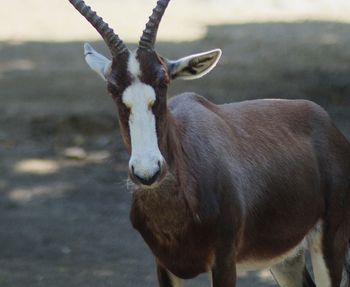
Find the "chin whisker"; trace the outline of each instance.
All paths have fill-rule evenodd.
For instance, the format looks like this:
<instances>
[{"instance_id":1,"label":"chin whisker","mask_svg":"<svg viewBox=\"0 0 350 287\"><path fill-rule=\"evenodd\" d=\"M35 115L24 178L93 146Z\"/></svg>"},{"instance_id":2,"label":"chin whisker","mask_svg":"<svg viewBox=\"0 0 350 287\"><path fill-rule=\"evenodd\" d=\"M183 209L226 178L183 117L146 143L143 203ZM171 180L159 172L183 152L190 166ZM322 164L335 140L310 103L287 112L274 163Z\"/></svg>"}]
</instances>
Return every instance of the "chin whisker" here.
<instances>
[{"instance_id":1,"label":"chin whisker","mask_svg":"<svg viewBox=\"0 0 350 287\"><path fill-rule=\"evenodd\" d=\"M126 187L128 192L133 193L136 187L136 184L133 182L128 178L125 180Z\"/></svg>"}]
</instances>

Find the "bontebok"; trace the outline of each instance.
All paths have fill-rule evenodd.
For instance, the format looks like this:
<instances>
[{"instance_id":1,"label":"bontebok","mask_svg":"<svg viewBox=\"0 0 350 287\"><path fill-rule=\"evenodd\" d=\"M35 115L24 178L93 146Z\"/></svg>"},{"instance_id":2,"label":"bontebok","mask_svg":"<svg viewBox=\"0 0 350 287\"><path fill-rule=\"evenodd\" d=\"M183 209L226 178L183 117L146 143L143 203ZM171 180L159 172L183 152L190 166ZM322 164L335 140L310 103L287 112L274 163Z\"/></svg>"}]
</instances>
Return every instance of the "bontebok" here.
<instances>
[{"instance_id":1,"label":"bontebok","mask_svg":"<svg viewBox=\"0 0 350 287\"><path fill-rule=\"evenodd\" d=\"M111 60L99 54L89 45L85 44L85 58L90 67L107 82L108 90L118 107L121 133L130 156L129 165L129 177L133 194L131 217L132 224L141 234L156 258L158 280L161 287L179 287L183 279L191 278L203 272L210 272L214 287L235 287L237 269L252 270L269 267L279 286L290 287L315 286L305 266L305 249L310 251L316 287L330 287L349 286L349 273L347 256L350 233L350 144L334 125L325 111L317 105L309 101L263 100L217 105L194 93L185 93L167 100L167 87L173 79L196 79L208 73L217 63L221 55L221 50L217 49L192 55L176 60L169 60L159 55L154 49L158 27L169 0L159 0L143 32L137 49L131 52L122 41L104 21L81 0L70 0L76 9L96 28L110 49Z\"/></svg>"}]
</instances>

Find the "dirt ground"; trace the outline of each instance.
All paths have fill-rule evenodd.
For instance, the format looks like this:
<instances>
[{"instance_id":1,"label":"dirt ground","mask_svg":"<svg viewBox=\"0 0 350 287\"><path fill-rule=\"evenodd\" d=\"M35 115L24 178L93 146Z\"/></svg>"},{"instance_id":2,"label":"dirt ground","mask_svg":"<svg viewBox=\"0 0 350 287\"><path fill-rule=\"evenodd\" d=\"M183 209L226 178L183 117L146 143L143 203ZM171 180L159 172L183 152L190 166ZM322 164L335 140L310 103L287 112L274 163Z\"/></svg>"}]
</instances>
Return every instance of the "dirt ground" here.
<instances>
[{"instance_id":1,"label":"dirt ground","mask_svg":"<svg viewBox=\"0 0 350 287\"><path fill-rule=\"evenodd\" d=\"M57 43L31 42L20 43L0 42L0 268L0 287L39 286L63 287L134 286L157 286L153 258L138 234L131 227L128 216L130 197L125 185L127 157L118 132L116 108L106 92L104 84L87 66L82 59L82 42ZM298 23L271 23L217 26L209 27L207 36L201 41L177 43L158 43L158 49L165 57L174 58L218 47L223 48L223 58L213 72L200 80L188 82L174 82L170 91L171 95L184 91L195 91L218 103L259 98L304 98L312 100L323 106L331 115L339 129L350 139L350 25L330 22L302 22ZM242 274L238 286L276 286L267 270ZM85 152L80 159L73 159L66 155L70 147L79 147ZM187 284L187 286L208 286L207 276L203 275ZM93 43L101 51L106 52L103 42Z\"/></svg>"}]
</instances>

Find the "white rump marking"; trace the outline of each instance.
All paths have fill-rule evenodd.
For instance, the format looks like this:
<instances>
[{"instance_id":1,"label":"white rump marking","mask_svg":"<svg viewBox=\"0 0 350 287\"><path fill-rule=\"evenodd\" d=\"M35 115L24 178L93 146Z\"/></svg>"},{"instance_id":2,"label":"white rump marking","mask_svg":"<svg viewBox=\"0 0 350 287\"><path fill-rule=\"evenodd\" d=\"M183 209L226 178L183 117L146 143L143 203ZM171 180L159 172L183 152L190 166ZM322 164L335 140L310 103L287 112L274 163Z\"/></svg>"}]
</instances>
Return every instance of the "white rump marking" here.
<instances>
[{"instance_id":1,"label":"white rump marking","mask_svg":"<svg viewBox=\"0 0 350 287\"><path fill-rule=\"evenodd\" d=\"M144 178L151 178L159 169L159 163L163 163L163 158L159 149L156 128L155 117L152 111L152 106L156 98L155 90L150 86L139 81L140 69L139 64L133 52L130 56L128 64L128 70L134 77L133 83L124 91L122 99L125 105L130 109L129 124L132 151L129 163L129 167L134 169L134 173L138 176Z\"/></svg>"}]
</instances>

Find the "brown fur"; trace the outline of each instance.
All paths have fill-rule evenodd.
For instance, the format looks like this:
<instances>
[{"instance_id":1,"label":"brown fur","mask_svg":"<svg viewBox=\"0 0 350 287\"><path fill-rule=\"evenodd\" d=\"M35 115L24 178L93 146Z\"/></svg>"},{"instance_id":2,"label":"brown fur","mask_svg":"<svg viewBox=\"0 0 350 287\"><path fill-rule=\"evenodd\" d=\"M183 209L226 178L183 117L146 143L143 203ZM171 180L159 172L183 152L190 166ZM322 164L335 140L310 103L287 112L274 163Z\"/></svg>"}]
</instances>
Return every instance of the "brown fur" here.
<instances>
[{"instance_id":1,"label":"brown fur","mask_svg":"<svg viewBox=\"0 0 350 287\"><path fill-rule=\"evenodd\" d=\"M185 95L174 99L170 104L171 121L177 121L177 126L186 125L179 134L168 137L172 145L182 145L182 156L188 159L184 161L179 154L171 157L180 159L177 169L175 159L175 170L181 174L183 168L187 172L178 178L179 183L190 177L194 185L186 185L182 192L196 195L190 201L192 216L188 216L189 223L183 222L184 226L194 224L197 228L199 236L205 236L204 230L217 233L208 243L208 250L214 251L220 232L217 228L218 224L224 228L223 232L235 241L237 262L249 260L262 260L271 259L284 253L298 244L315 223L325 215L325 198L326 186L322 185L322 174L329 172L319 165L321 152L316 150L318 142L324 140L324 133L334 129L328 117L322 109L312 103L304 101L256 101L220 106L216 106L195 95ZM147 191L155 194L167 192L169 188L155 188ZM164 203L163 208L169 209L165 216L180 209ZM344 142L342 148L349 159L349 144ZM183 274L165 264L171 271L180 276ZM157 248L157 242L148 242L153 250ZM212 262L208 261L202 263L210 270ZM150 228L146 231L156 235L157 230ZM195 247L197 253L201 253L206 249ZM158 209L154 216L162 216ZM166 155L172 154L174 150L168 150ZM311 136L321 134L319 139ZM349 167L342 172L350 172ZM159 257L166 256L162 252ZM145 231L142 225L141 233ZM214 258L213 254L207 258ZM184 266L184 261L179 266Z\"/></svg>"},{"instance_id":2,"label":"brown fur","mask_svg":"<svg viewBox=\"0 0 350 287\"><path fill-rule=\"evenodd\" d=\"M138 56L142 72L141 81L153 87L157 96L153 109L155 115L159 146L168 168L161 181L150 187L134 185L131 218L134 227L139 231L157 259L159 272L163 277L162 267L182 278L190 278L212 269L215 287L235 283L235 263L273 259L289 251L301 241L318 220L324 220L327 234L324 245L325 254L329 254L329 266L338 266L330 272L335 287L340 277L339 270L344 261L337 261L345 247L338 252L334 248L334 243L327 242L327 238L334 241L340 229L344 236L336 240L340 246L350 237L348 225L350 216L344 208L350 204L350 145L334 126L325 111L315 104L307 101L263 100L221 105L215 105L203 98L193 94L186 94L175 97L167 104L166 96L169 79L164 64L158 54L139 51ZM122 88L117 92L113 85L109 88L118 105L122 135L130 153L130 138L128 132L128 111L119 99ZM127 86L128 78L121 79L116 77L116 87Z\"/></svg>"}]
</instances>

